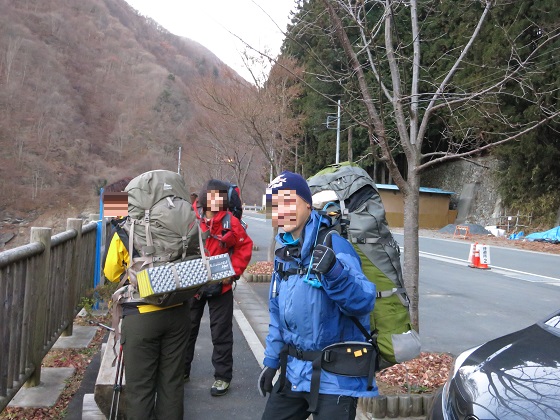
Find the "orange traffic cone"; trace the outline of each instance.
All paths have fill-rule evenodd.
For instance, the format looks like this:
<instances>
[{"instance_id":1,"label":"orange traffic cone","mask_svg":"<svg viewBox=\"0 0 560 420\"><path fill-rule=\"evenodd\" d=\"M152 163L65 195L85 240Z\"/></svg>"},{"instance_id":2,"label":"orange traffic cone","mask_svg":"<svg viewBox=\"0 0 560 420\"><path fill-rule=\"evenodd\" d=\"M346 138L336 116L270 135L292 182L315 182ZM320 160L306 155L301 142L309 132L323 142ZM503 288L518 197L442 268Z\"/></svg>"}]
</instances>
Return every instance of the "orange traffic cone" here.
<instances>
[{"instance_id":1,"label":"orange traffic cone","mask_svg":"<svg viewBox=\"0 0 560 420\"><path fill-rule=\"evenodd\" d=\"M468 262L470 267L474 266L473 265L474 252L476 249L477 244L476 242L472 244L471 244L467 261Z\"/></svg>"},{"instance_id":2,"label":"orange traffic cone","mask_svg":"<svg viewBox=\"0 0 560 420\"><path fill-rule=\"evenodd\" d=\"M479 263L477 268L482 269L490 269L489 265L490 263L490 253L489 246L482 244L480 247L479 259Z\"/></svg>"},{"instance_id":3,"label":"orange traffic cone","mask_svg":"<svg viewBox=\"0 0 560 420\"><path fill-rule=\"evenodd\" d=\"M474 243L471 247L469 255L469 267L473 268L484 269L490 269L489 265L490 261L489 247L483 244Z\"/></svg>"},{"instance_id":4,"label":"orange traffic cone","mask_svg":"<svg viewBox=\"0 0 560 420\"><path fill-rule=\"evenodd\" d=\"M480 253L478 249L477 244L474 244L474 249L472 253L471 261L471 264L469 264L469 267L474 268L478 268L480 263Z\"/></svg>"}]
</instances>

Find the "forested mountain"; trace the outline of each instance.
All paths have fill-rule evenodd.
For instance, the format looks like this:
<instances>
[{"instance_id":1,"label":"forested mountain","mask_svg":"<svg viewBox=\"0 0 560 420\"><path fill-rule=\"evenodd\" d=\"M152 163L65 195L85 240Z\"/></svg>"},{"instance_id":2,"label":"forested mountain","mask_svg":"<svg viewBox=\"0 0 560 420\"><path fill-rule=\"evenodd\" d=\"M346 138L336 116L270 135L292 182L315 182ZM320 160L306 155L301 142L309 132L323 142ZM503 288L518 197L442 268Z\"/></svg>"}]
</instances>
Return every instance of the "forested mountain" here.
<instances>
[{"instance_id":1,"label":"forested mountain","mask_svg":"<svg viewBox=\"0 0 560 420\"><path fill-rule=\"evenodd\" d=\"M155 168L178 169L178 149L182 148L180 167L191 189L197 190L207 178L216 177L240 183L246 203L260 203L264 180L283 169L293 169L308 177L334 161L337 100L342 102L340 160L358 160L380 183L392 182L385 164L392 160L405 176L409 164L399 138L408 130L397 127L396 108L385 93L394 88L382 26L385 4L369 1L350 4L372 27L367 30L367 44L347 13L341 23L358 54L372 103L379 111L390 150L380 153L353 67L333 30L325 5L334 5L343 17L347 11L342 0L300 0L277 64L269 74L250 85L197 42L171 35L154 21L138 14L123 0L0 0L0 232L26 233L30 224L48 226L55 219L63 226L66 218L98 211L98 189L108 183ZM421 142L422 164L450 153L478 148L493 139L517 133L558 110L560 22L555 0L522 0L513 2L495 0L477 41L464 57L452 82L446 85L445 100L456 103L469 96L468 104L438 107ZM499 177L503 202L525 213L528 208L545 223L555 218L560 204L560 127L557 116L499 148L483 150L501 159ZM421 47L417 115L420 119L447 71L454 65L453 55L463 50L485 3L430 0L418 2ZM407 92L414 80L411 68L414 52L408 2L395 2L391 6L391 31L402 91ZM508 79L490 94L472 94L505 70ZM412 109L411 96L402 95L402 110ZM400 120L406 126L414 112ZM24 228L17 224L20 219L30 222ZM47 223L35 217L51 216Z\"/></svg>"},{"instance_id":2,"label":"forested mountain","mask_svg":"<svg viewBox=\"0 0 560 420\"><path fill-rule=\"evenodd\" d=\"M64 224L66 217L75 217L82 213L97 212L99 187L125 177L130 177L151 169L178 170L178 149L182 147L181 169L190 187L197 190L207 178L220 176L236 181L218 165L207 164L214 151L204 153L204 137L199 134L198 119L207 118L206 111L197 104L195 90L201 80L234 81L250 89L240 77L203 46L191 40L172 35L154 21L139 14L123 0L0 0L0 167L0 229L5 232L18 231L13 222L23 219L36 226L35 217L51 213ZM260 202L263 185L261 172L256 171L248 177L243 197L252 202Z\"/></svg>"},{"instance_id":3,"label":"forested mountain","mask_svg":"<svg viewBox=\"0 0 560 420\"><path fill-rule=\"evenodd\" d=\"M486 4L492 3L486 23L447 88L448 108L442 106L431 120L422 144L423 164L432 159L458 152L481 148L498 135L507 136L525 130L533 121L559 110L560 68L558 64L560 49L560 18L555 0L534 0L475 2L433 1L417 1L420 45L417 107L421 118L434 93L467 43ZM308 176L334 161L336 100L343 102L340 159L358 160L380 182L390 182L379 147L375 145L375 137L367 129L369 116L359 91L356 75L339 40L322 0L302 1L294 16L282 49L284 56L292 58L304 69L305 83L297 104L298 114L304 123L301 149L308 151L299 159L303 172ZM383 26L385 5L374 1L347 4L332 0L333 9L345 17L341 22L359 58L374 106L379 110L395 161L406 176L407 168L395 116L396 105L384 94L395 87L395 73L391 73L391 63L398 67L399 90L409 92L414 80L412 72L414 56L410 6L403 2L394 2L391 9L393 59L389 59L385 40L388 35ZM560 125L557 117L505 145L483 151L499 157L501 164L497 176L504 205L512 206L526 214L532 212L542 224L553 223L560 208ZM482 87L500 83L502 75L514 75L494 93L483 97ZM411 108L411 97L403 96L403 109ZM361 34L356 20L368 26ZM454 105L464 98L473 96L470 102ZM325 125L328 115L332 117L329 129ZM481 96L473 95L480 88Z\"/></svg>"}]
</instances>

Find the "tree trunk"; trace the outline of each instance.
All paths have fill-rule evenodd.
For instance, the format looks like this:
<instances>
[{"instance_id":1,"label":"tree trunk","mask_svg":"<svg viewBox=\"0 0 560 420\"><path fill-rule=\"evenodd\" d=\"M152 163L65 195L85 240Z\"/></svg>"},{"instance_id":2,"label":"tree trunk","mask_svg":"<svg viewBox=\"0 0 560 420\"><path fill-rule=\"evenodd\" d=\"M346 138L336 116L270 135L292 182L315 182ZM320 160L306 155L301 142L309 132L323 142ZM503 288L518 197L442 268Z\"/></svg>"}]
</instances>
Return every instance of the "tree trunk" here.
<instances>
[{"instance_id":1,"label":"tree trunk","mask_svg":"<svg viewBox=\"0 0 560 420\"><path fill-rule=\"evenodd\" d=\"M274 261L274 253L276 245L276 241L275 239L279 229L278 227L273 227L271 242L270 242L268 250L268 261Z\"/></svg>"},{"instance_id":2,"label":"tree trunk","mask_svg":"<svg viewBox=\"0 0 560 420\"><path fill-rule=\"evenodd\" d=\"M410 299L410 309L411 321L415 329L419 331L419 252L419 243L418 239L419 223L419 175L409 175L410 193L403 195L404 205L404 256L403 274L404 284Z\"/></svg>"}]
</instances>

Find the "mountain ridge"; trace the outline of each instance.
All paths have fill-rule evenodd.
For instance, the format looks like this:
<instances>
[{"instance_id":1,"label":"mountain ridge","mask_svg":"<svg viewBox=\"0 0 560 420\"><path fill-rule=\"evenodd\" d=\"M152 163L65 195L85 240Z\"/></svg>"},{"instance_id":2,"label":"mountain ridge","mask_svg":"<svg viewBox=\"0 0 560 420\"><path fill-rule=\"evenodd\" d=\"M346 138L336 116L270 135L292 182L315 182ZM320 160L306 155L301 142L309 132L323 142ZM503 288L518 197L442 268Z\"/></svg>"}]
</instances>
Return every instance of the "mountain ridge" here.
<instances>
[{"instance_id":1,"label":"mountain ridge","mask_svg":"<svg viewBox=\"0 0 560 420\"><path fill-rule=\"evenodd\" d=\"M198 143L196 120L207 112L196 103L194 91L202 78L242 78L197 41L171 34L155 21L140 14L123 0L0 0L0 146L4 152L0 155L0 233L16 232L21 235L21 223L11 223L20 219L32 223L42 214L57 213L64 223L66 218L98 212L98 190L103 185L153 169L178 170L178 147L183 148L180 166L189 187L195 191L214 174L195 154ZM250 183L261 185L259 175L255 174ZM251 202L257 199L248 191L246 195Z\"/></svg>"}]
</instances>

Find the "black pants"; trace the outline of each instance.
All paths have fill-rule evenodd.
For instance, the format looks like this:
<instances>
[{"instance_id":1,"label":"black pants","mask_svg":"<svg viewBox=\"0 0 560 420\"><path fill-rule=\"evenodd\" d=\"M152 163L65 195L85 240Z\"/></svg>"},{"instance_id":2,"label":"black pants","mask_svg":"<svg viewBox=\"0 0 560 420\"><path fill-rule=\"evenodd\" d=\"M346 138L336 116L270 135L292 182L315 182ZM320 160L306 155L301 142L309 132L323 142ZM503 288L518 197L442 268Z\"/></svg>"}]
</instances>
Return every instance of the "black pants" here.
<instances>
[{"instance_id":1,"label":"black pants","mask_svg":"<svg viewBox=\"0 0 560 420\"><path fill-rule=\"evenodd\" d=\"M176 307L140 314L128 315L123 318L121 341L123 348L126 384L124 390L126 394L127 419L131 420L138 419L166 419L183 420L183 395L184 389L181 368L184 363L184 353L189 332L188 307L188 303Z\"/></svg>"},{"instance_id":2,"label":"black pants","mask_svg":"<svg viewBox=\"0 0 560 420\"><path fill-rule=\"evenodd\" d=\"M311 413L308 411L309 403L309 393L305 392L295 392L291 390L291 383L286 379L284 390L280 393L278 392L279 381L277 381L269 397L261 420L304 420L308 418ZM356 415L357 398L347 396L324 394L319 394L317 408L317 412L313 413L313 420L354 420Z\"/></svg>"},{"instance_id":3,"label":"black pants","mask_svg":"<svg viewBox=\"0 0 560 420\"><path fill-rule=\"evenodd\" d=\"M190 312L191 326L191 330L186 350L186 355L185 374L190 374L191 366L194 356L195 346L200 327L200 325L206 303L208 304L210 319L210 327L213 346L212 359L212 363L214 367L214 376L216 380L223 380L230 382L232 378L233 362L233 292L230 290L223 294L214 296L208 299L204 298L198 299L194 298L190 300L191 308Z\"/></svg>"}]
</instances>

